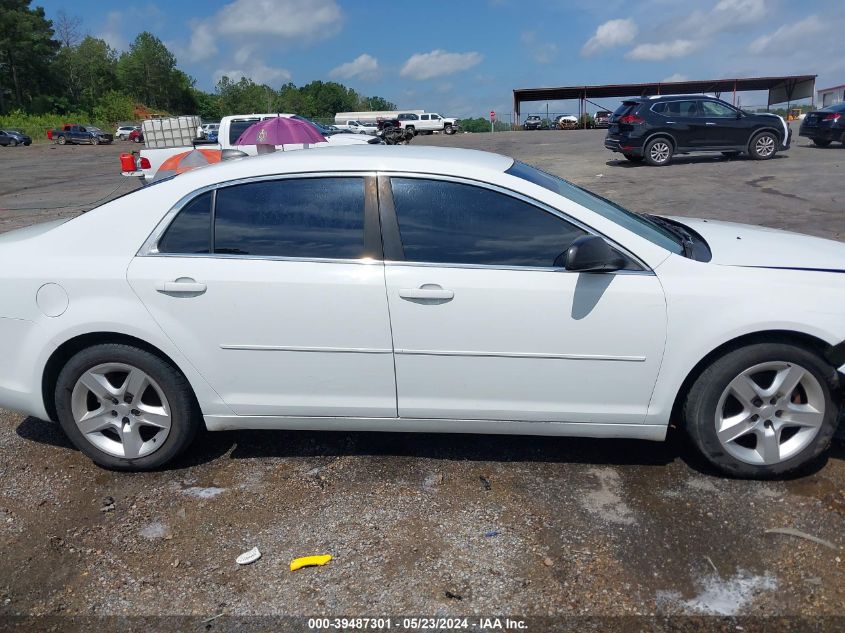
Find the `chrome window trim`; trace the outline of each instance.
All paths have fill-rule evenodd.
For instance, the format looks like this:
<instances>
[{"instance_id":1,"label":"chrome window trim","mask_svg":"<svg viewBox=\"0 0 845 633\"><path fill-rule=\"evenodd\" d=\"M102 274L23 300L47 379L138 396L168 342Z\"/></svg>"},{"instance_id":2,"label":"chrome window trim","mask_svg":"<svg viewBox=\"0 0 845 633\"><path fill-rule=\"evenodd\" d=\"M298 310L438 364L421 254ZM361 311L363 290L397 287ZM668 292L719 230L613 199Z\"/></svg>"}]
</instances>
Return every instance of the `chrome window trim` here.
<instances>
[{"instance_id":1,"label":"chrome window trim","mask_svg":"<svg viewBox=\"0 0 845 633\"><path fill-rule=\"evenodd\" d=\"M137 252L135 256L142 257L148 256L167 257L202 257L298 261L369 263L369 258L347 259L317 258L310 258L252 255L238 255L211 253L197 254L173 253L162 253L158 251L158 244L161 238L180 211L193 199L209 191L216 191L222 188L242 184L272 180L279 180L326 177L376 177L377 172L370 170L365 171L357 170L348 172L338 171L332 171L326 172L318 171L276 174L268 174L241 178L209 184L193 191L185 195L177 201L159 222Z\"/></svg>"},{"instance_id":2,"label":"chrome window trim","mask_svg":"<svg viewBox=\"0 0 845 633\"><path fill-rule=\"evenodd\" d=\"M589 234L603 238L612 246L627 256L643 269L639 271L613 271L617 273L654 274L652 269L641 259L616 241L558 209L518 191L484 181L476 180L469 178L438 174L429 174L422 172L394 172L381 170L378 173L389 178L395 177L402 178L415 178L427 180L439 180L482 187L504 195L508 195L568 222ZM473 264L425 262L394 261L386 261L385 263L401 265L417 265L454 268L477 268L515 270L530 270L552 272L577 272L555 267L512 266ZM565 199L569 200L560 194L555 194ZM579 204L571 200L572 204Z\"/></svg>"}]
</instances>

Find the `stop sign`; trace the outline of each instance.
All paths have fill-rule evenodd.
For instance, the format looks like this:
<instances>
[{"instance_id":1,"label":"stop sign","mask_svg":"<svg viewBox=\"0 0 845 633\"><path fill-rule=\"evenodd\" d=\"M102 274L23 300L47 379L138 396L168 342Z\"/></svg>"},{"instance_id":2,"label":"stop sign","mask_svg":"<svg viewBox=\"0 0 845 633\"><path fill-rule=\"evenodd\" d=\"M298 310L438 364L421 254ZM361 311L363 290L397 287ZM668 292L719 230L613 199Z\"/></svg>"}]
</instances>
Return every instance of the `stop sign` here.
<instances>
[{"instance_id":1,"label":"stop sign","mask_svg":"<svg viewBox=\"0 0 845 633\"><path fill-rule=\"evenodd\" d=\"M490 119L491 121L495 120L495 115L496 117L495 111L490 110Z\"/></svg>"}]
</instances>

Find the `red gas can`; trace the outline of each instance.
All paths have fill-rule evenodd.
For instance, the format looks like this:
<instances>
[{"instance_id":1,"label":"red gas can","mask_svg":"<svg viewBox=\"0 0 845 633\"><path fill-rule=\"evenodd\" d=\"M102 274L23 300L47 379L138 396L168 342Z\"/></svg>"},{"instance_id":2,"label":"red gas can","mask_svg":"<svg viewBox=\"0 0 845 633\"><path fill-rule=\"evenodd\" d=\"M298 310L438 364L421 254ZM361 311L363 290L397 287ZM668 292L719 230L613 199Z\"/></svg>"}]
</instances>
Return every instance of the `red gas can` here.
<instances>
[{"instance_id":1,"label":"red gas can","mask_svg":"<svg viewBox=\"0 0 845 633\"><path fill-rule=\"evenodd\" d=\"M132 172L136 170L135 158L133 154L129 153L121 153L120 156L121 171Z\"/></svg>"}]
</instances>

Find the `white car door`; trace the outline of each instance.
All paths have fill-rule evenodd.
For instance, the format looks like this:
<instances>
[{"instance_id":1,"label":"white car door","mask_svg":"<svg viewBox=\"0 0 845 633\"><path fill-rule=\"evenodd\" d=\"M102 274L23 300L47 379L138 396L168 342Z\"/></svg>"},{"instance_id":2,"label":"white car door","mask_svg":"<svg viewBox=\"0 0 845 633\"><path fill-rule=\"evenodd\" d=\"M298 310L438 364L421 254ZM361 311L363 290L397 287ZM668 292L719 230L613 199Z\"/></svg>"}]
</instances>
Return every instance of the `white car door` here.
<instances>
[{"instance_id":1,"label":"white car door","mask_svg":"<svg viewBox=\"0 0 845 633\"><path fill-rule=\"evenodd\" d=\"M155 235L129 267L128 280L158 324L237 415L396 417L394 370L378 225L375 178L360 176L260 179L203 193L183 206L159 239Z\"/></svg>"},{"instance_id":2,"label":"white car door","mask_svg":"<svg viewBox=\"0 0 845 633\"><path fill-rule=\"evenodd\" d=\"M399 416L407 418L426 418L552 421L579 423L642 423L656 380L666 338L666 304L659 280L648 270L626 270L613 273L573 273L562 269L561 257L573 240L585 234L585 230L551 212L515 195L472 184L428 177L382 177L379 184L386 265L385 270L394 346Z\"/></svg>"}]
</instances>

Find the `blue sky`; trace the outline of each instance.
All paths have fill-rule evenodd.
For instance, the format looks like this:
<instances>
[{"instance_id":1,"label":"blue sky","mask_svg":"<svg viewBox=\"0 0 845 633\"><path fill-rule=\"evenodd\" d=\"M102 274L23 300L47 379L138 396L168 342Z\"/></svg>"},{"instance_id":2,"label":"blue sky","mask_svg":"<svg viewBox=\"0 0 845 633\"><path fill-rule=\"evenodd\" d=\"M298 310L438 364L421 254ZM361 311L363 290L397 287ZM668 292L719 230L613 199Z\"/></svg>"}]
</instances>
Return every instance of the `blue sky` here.
<instances>
[{"instance_id":1,"label":"blue sky","mask_svg":"<svg viewBox=\"0 0 845 633\"><path fill-rule=\"evenodd\" d=\"M210 91L222 73L234 78L242 74L275 87L289 80L299 85L315 79L337 80L367 95L382 95L403 108L422 108L449 116L485 116L492 108L503 115L511 111L513 87L597 84L789 74L818 74L817 89L845 83L845 2L841 0L567 0L422 0L238 0L109 2L102 0L33 0L54 19L60 10L83 19L82 32L106 39L115 48L123 50L140 30L151 30L175 53L180 67L196 79L199 87ZM765 94L751 93L742 96L742 106L765 105ZM576 103L551 104L552 113L577 110ZM545 111L546 103L523 106L523 111ZM619 100L607 100L601 104L613 108Z\"/></svg>"}]
</instances>

